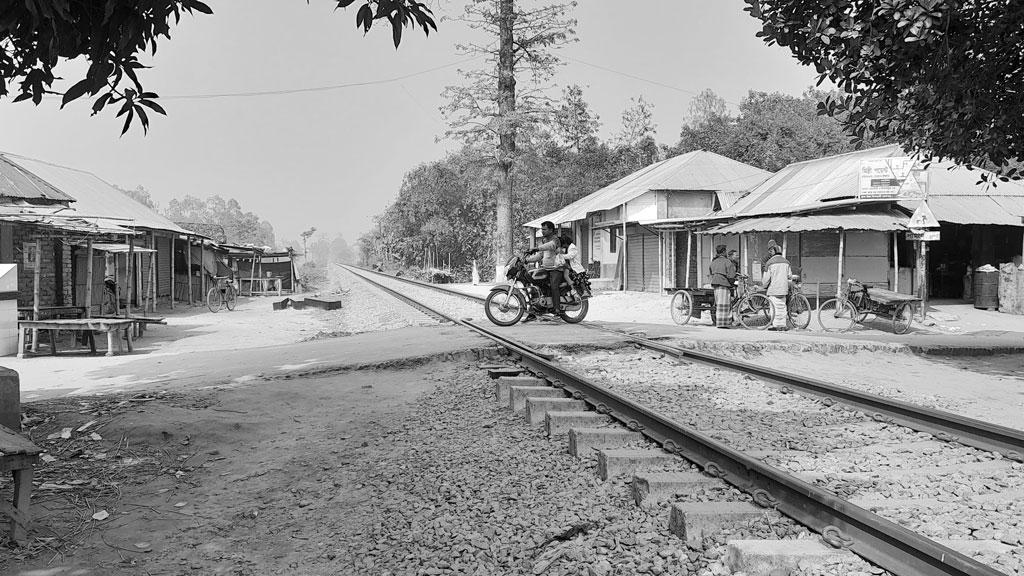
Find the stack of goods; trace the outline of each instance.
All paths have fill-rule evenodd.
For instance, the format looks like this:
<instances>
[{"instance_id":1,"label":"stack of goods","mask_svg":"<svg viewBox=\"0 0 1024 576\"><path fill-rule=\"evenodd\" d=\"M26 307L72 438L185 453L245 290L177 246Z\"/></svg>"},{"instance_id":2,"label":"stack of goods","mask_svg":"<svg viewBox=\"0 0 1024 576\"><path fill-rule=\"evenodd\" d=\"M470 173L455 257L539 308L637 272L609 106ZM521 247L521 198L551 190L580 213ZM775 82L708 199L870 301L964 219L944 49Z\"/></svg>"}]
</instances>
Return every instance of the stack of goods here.
<instances>
[{"instance_id":1,"label":"stack of goods","mask_svg":"<svg viewBox=\"0 0 1024 576\"><path fill-rule=\"evenodd\" d=\"M1000 266L999 273L999 285L998 289L999 311L1004 313L1015 314L1024 314L1024 265L1019 266L1012 263L1007 263Z\"/></svg>"}]
</instances>

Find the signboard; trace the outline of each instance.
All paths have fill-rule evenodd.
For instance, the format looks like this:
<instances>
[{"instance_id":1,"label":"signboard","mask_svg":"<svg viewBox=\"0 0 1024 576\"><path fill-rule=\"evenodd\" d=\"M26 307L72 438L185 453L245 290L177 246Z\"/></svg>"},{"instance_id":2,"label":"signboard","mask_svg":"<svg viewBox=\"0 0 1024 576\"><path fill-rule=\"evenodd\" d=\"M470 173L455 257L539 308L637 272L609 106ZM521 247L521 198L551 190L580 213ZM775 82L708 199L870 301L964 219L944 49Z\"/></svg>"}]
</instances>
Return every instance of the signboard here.
<instances>
[{"instance_id":1,"label":"signboard","mask_svg":"<svg viewBox=\"0 0 1024 576\"><path fill-rule=\"evenodd\" d=\"M889 157L891 158L866 159L861 161L859 180L858 199L895 199L900 200L923 199L927 196L927 171L912 158L906 157Z\"/></svg>"},{"instance_id":2,"label":"signboard","mask_svg":"<svg viewBox=\"0 0 1024 576\"><path fill-rule=\"evenodd\" d=\"M940 224L934 216L926 201L922 201L911 217L907 225L910 229L940 228Z\"/></svg>"},{"instance_id":3,"label":"signboard","mask_svg":"<svg viewBox=\"0 0 1024 576\"><path fill-rule=\"evenodd\" d=\"M928 230L914 229L916 230L911 230L906 233L906 240L926 241L924 242L933 241L940 241L940 231L936 230Z\"/></svg>"},{"instance_id":4,"label":"signboard","mask_svg":"<svg viewBox=\"0 0 1024 576\"><path fill-rule=\"evenodd\" d=\"M38 259L37 244L34 242L27 242L23 243L24 269L34 270Z\"/></svg>"}]
</instances>

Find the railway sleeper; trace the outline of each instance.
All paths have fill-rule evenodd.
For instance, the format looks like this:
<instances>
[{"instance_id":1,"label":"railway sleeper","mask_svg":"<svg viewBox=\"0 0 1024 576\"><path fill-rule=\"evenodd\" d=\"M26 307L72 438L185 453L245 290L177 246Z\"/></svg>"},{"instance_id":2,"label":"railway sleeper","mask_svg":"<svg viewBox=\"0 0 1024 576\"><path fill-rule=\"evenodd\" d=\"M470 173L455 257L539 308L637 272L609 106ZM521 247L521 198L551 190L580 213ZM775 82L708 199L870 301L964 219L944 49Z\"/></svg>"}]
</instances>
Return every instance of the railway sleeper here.
<instances>
[{"instance_id":1,"label":"railway sleeper","mask_svg":"<svg viewBox=\"0 0 1024 576\"><path fill-rule=\"evenodd\" d=\"M629 446L644 443L644 438L639 432L627 430L620 427L582 427L570 429L568 436L568 452L578 458L585 459L595 456L594 450L623 448Z\"/></svg>"},{"instance_id":2,"label":"railway sleeper","mask_svg":"<svg viewBox=\"0 0 1024 576\"><path fill-rule=\"evenodd\" d=\"M641 449L615 448L598 450L598 476L605 481L638 472L647 471L653 471L684 462L678 458L660 449Z\"/></svg>"},{"instance_id":3,"label":"railway sleeper","mask_svg":"<svg viewBox=\"0 0 1024 576\"><path fill-rule=\"evenodd\" d=\"M631 483L631 491L636 505L644 507L653 507L664 501L670 500L678 495L693 493L715 483L715 480L703 474L694 472L645 472L635 474Z\"/></svg>"},{"instance_id":4,"label":"railway sleeper","mask_svg":"<svg viewBox=\"0 0 1024 576\"><path fill-rule=\"evenodd\" d=\"M848 550L833 548L816 539L749 540L731 540L727 542L727 552L723 562L734 572L742 571L752 575L766 575L780 572L785 573L799 569L803 570L833 564L838 564L858 561L857 556Z\"/></svg>"},{"instance_id":5,"label":"railway sleeper","mask_svg":"<svg viewBox=\"0 0 1024 576\"><path fill-rule=\"evenodd\" d=\"M540 378L529 376L503 376L497 378L495 384L495 399L499 402L504 402L508 399L510 386L542 386L546 385L546 381Z\"/></svg>"},{"instance_id":6,"label":"railway sleeper","mask_svg":"<svg viewBox=\"0 0 1024 576\"><path fill-rule=\"evenodd\" d=\"M517 412L522 411L526 409L526 403L528 399L557 398L565 398L566 394L562 389L546 386L510 386L506 399L509 407L512 411Z\"/></svg>"},{"instance_id":7,"label":"railway sleeper","mask_svg":"<svg viewBox=\"0 0 1024 576\"><path fill-rule=\"evenodd\" d=\"M546 433L549 438L562 435L569 434L572 428L592 428L604 425L612 425L614 422L609 416L590 411L570 411L560 412L550 411L546 414L545 421L545 427Z\"/></svg>"},{"instance_id":8,"label":"railway sleeper","mask_svg":"<svg viewBox=\"0 0 1024 576\"><path fill-rule=\"evenodd\" d=\"M773 520L778 519L780 515L777 511L761 508L749 502L688 502L671 504L668 525L669 531L681 539L691 548L699 549L705 538L729 528L743 527L767 514Z\"/></svg>"},{"instance_id":9,"label":"railway sleeper","mask_svg":"<svg viewBox=\"0 0 1024 576\"><path fill-rule=\"evenodd\" d=\"M530 397L526 398L525 417L527 423L537 426L544 425L547 412L581 411L586 409L587 405L584 401L570 398L549 398Z\"/></svg>"}]
</instances>

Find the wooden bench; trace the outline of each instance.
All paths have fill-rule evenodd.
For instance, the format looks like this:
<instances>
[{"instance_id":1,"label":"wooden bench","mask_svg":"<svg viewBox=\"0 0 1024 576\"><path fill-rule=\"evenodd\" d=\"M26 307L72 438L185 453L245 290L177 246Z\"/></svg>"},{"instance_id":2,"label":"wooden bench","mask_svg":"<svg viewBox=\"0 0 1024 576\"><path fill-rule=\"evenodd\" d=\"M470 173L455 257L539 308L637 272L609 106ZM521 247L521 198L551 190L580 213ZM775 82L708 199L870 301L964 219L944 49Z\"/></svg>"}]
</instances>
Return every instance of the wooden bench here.
<instances>
[{"instance_id":1,"label":"wooden bench","mask_svg":"<svg viewBox=\"0 0 1024 576\"><path fill-rule=\"evenodd\" d=\"M18 322L19 338L17 358L23 358L25 349L25 330L30 329L48 331L51 348L51 355L57 355L56 336L54 332L61 330L85 331L92 353L96 352L93 331L106 332L108 344L106 355L113 356L114 344L116 339L119 352L121 349L121 340L117 335L124 331L126 338L129 352L133 352L133 337L131 329L134 323L134 319L116 318L82 318L78 319L26 320Z\"/></svg>"},{"instance_id":2,"label":"wooden bench","mask_svg":"<svg viewBox=\"0 0 1024 576\"><path fill-rule=\"evenodd\" d=\"M29 509L33 475L33 466L37 461L42 450L20 435L6 427L0 425L0 473L10 472L13 477L13 497L10 503L0 500L0 514L10 519L10 539L19 545L25 543L30 519Z\"/></svg>"},{"instance_id":3,"label":"wooden bench","mask_svg":"<svg viewBox=\"0 0 1024 576\"><path fill-rule=\"evenodd\" d=\"M99 315L92 318L109 319L113 320L117 319L121 320L125 319L132 320L135 329L134 333L137 337L141 338L147 327L151 324L157 324L166 325L166 320L162 317L155 317L137 316L133 315L128 317L111 315Z\"/></svg>"}]
</instances>

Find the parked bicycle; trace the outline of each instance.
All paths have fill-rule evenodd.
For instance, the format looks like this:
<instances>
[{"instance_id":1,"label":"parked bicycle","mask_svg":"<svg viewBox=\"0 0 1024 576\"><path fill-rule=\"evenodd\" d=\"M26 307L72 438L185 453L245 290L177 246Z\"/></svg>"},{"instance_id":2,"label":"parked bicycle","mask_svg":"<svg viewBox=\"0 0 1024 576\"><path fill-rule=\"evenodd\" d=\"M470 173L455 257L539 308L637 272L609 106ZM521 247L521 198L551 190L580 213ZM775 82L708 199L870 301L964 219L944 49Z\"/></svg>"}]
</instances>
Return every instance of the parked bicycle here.
<instances>
[{"instance_id":1,"label":"parked bicycle","mask_svg":"<svg viewBox=\"0 0 1024 576\"><path fill-rule=\"evenodd\" d=\"M207 304L210 311L216 313L222 308L226 308L230 311L235 310L237 295L237 291L233 278L229 276L218 276L213 278L217 283L215 286L211 287L207 294Z\"/></svg>"},{"instance_id":2,"label":"parked bicycle","mask_svg":"<svg viewBox=\"0 0 1024 576\"><path fill-rule=\"evenodd\" d=\"M870 314L891 320L894 333L903 334L907 332L912 324L915 304L921 300L917 297L879 288L869 288L852 278L847 280L847 286L837 298L830 299L821 304L818 311L818 321L822 329L827 332L838 332L850 330L857 323L863 323Z\"/></svg>"}]
</instances>

